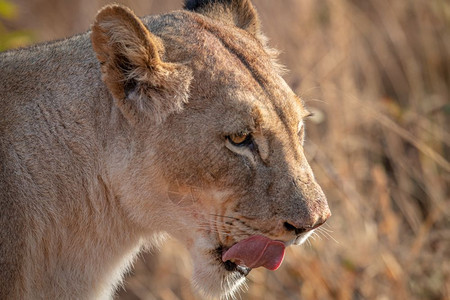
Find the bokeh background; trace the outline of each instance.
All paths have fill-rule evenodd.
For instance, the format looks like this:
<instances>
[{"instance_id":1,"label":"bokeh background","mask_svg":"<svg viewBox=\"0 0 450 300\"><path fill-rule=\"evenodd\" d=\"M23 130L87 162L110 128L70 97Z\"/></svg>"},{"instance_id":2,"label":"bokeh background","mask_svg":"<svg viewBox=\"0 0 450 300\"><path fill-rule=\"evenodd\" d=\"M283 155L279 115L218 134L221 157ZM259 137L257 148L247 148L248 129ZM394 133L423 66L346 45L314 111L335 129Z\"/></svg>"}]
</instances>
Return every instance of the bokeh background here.
<instances>
[{"instance_id":1,"label":"bokeh background","mask_svg":"<svg viewBox=\"0 0 450 300\"><path fill-rule=\"evenodd\" d=\"M306 152L319 182L328 196L333 215L325 227L302 246L288 249L284 264L278 271L254 270L249 276L247 292L241 294L240 299L450 299L450 39L450 1L443 0L254 0L271 45L281 50L280 60L290 71L285 77L290 86L302 97L315 115L307 124ZM0 50L61 38L88 30L97 10L110 1L88 0L0 0ZM159 251L142 255L128 275L123 289L118 292L117 299L202 299L191 287L189 282L192 265L186 250L174 240L169 240ZM181 0L131 0L118 2L128 5L139 15L162 13L181 8Z\"/></svg>"}]
</instances>

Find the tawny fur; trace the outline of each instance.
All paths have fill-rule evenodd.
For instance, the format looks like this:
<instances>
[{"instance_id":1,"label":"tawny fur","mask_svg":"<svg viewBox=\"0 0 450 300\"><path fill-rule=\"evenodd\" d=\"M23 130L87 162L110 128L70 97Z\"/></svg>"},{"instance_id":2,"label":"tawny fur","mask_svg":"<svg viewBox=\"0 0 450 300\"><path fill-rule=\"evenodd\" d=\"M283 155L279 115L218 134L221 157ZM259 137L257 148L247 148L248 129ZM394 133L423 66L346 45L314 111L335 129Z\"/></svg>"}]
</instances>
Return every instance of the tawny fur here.
<instances>
[{"instance_id":1,"label":"tawny fur","mask_svg":"<svg viewBox=\"0 0 450 300\"><path fill-rule=\"evenodd\" d=\"M286 222L297 227L313 226L326 220L330 213L326 200L304 156L302 126L307 110L282 79L279 70L260 30L258 17L249 0L222 0L204 5L204 1L187 1L186 7L192 10L138 19L129 9L116 5L107 7L100 11L90 32L61 41L0 54L0 164L0 299L95 299L110 298L136 254L144 248L156 244L169 234L181 240L190 251L194 264L194 285L210 297L231 295L245 279L238 273L225 270L216 249L229 246L251 235L259 234L288 243L303 241L308 235L297 235L285 226ZM230 143L227 136L239 133L251 134L254 142L253 148L238 147Z\"/></svg>"}]
</instances>

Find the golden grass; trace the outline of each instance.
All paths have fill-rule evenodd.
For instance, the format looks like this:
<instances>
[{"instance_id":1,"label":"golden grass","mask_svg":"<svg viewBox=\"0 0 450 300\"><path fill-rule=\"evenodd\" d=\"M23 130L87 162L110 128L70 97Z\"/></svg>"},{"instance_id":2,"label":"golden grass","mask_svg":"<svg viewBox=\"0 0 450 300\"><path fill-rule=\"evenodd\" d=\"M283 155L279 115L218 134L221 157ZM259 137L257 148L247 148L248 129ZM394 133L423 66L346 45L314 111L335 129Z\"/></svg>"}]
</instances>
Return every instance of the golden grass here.
<instances>
[{"instance_id":1,"label":"golden grass","mask_svg":"<svg viewBox=\"0 0 450 300\"><path fill-rule=\"evenodd\" d=\"M285 79L317 115L308 123L307 154L318 179L327 194L333 214L327 226L312 238L310 245L289 249L284 263L278 271L253 270L249 277L248 292L241 294L244 299L450 299L450 34L450 2L442 0L393 1L389 0L255 0L265 31L271 40L271 45L282 50L281 60L290 70ZM127 279L126 290L120 292L119 299L199 299L189 285L191 263L185 249L174 241L170 241L158 253L143 256ZM143 8L137 13L142 15L178 7L181 0L159 1L138 0L131 6ZM87 28L86 20L79 24L72 8L70 17L75 27L65 31L70 34L78 28ZM90 8L92 15L101 2L92 1ZM44 0L29 0L34 6ZM44 35L52 36L48 28ZM48 5L47 14L54 6Z\"/></svg>"}]
</instances>

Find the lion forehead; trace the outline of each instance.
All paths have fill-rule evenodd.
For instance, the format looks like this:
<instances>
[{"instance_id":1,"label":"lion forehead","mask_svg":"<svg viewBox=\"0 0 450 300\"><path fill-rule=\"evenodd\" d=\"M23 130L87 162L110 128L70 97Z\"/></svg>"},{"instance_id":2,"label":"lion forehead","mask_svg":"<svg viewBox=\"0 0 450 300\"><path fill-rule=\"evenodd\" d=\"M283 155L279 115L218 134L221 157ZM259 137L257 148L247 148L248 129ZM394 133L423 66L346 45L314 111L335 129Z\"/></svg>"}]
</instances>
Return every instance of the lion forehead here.
<instances>
[{"instance_id":1,"label":"lion forehead","mask_svg":"<svg viewBox=\"0 0 450 300\"><path fill-rule=\"evenodd\" d=\"M282 72L280 65L276 61L277 57L275 51L267 46L250 33L234 26L230 26L219 21L197 14L186 11L181 11L166 15L156 18L147 19L147 24L153 32L164 40L166 50L165 54L168 60L190 62L195 70L212 73L223 78L224 73L213 71L228 70L234 70L233 74L228 72L227 77L231 77L238 72L252 77L258 84L265 85L270 81L274 81L274 75ZM233 77L226 80L232 81Z\"/></svg>"},{"instance_id":2,"label":"lion forehead","mask_svg":"<svg viewBox=\"0 0 450 300\"><path fill-rule=\"evenodd\" d=\"M282 77L283 70L277 62L277 58L273 50L244 30L224 24L200 15L184 11L160 17L164 19L153 20L149 25L157 28L156 34L164 40L167 60L186 63L192 68L195 79L190 89L192 106L196 105L195 98L201 98L200 106L205 106L205 101L218 103L224 99L230 103L228 109L232 111L237 109L243 111L243 104L247 103L247 111L254 115L255 107L262 112L258 114L261 119L265 119L266 126L271 125L274 112L285 123L290 127L297 128L302 117L307 114L302 102L294 93L286 83ZM156 24L170 24L164 27L156 26Z\"/></svg>"}]
</instances>

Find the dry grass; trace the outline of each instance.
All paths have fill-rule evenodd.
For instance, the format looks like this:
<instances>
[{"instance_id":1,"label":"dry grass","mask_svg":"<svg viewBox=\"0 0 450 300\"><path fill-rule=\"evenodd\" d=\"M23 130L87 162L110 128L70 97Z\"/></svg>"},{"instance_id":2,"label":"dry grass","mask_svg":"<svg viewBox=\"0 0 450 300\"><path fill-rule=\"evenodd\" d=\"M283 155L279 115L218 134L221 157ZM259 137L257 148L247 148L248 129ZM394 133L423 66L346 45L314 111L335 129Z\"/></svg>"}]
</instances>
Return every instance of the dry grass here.
<instances>
[{"instance_id":1,"label":"dry grass","mask_svg":"<svg viewBox=\"0 0 450 300\"><path fill-rule=\"evenodd\" d=\"M307 153L317 177L328 196L333 215L326 227L312 238L311 245L289 249L283 266L277 271L253 270L249 277L248 291L241 295L244 299L450 299L450 97L450 3L446 0L391 1L387 0L255 0L271 44L282 50L281 60L291 71L285 79L317 115L308 125ZM189 286L191 263L184 249L174 241L170 241L158 254L144 256L127 280L126 292L121 291L119 299L198 299ZM100 2L79 0L78 9L71 8L69 19L52 21L74 25L64 31L65 35L87 28ZM142 15L180 7L180 1L159 1L139 0L132 5ZM44 27L46 18L36 15L32 18L25 15L20 24L35 28L45 39L64 35ZM60 4L58 12L49 4L44 11L53 16L68 14ZM42 5L43 0L27 0L22 11L29 12L26 5ZM37 27L28 23L34 18ZM31 14L42 14L38 9Z\"/></svg>"}]
</instances>

